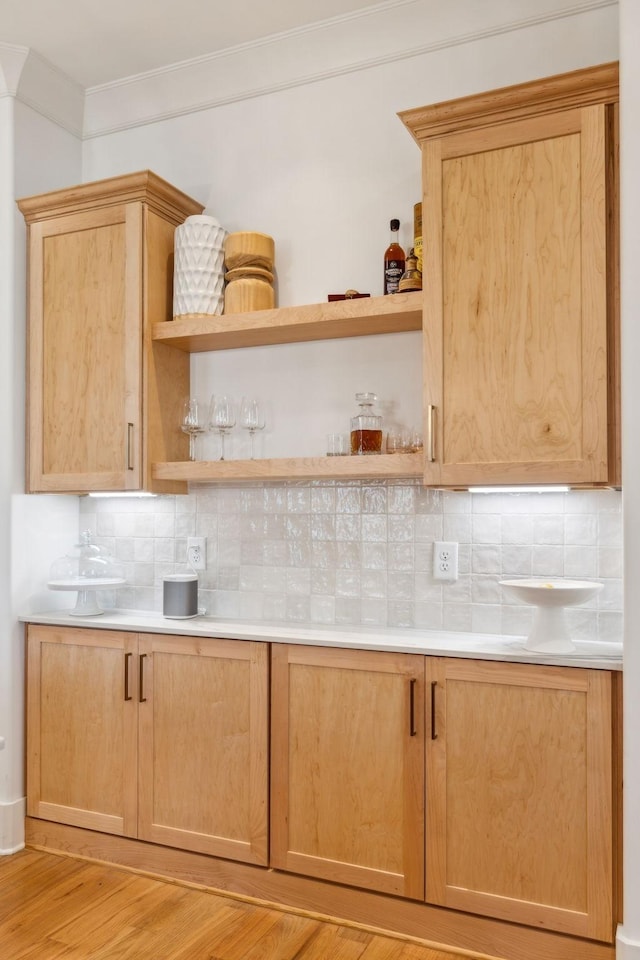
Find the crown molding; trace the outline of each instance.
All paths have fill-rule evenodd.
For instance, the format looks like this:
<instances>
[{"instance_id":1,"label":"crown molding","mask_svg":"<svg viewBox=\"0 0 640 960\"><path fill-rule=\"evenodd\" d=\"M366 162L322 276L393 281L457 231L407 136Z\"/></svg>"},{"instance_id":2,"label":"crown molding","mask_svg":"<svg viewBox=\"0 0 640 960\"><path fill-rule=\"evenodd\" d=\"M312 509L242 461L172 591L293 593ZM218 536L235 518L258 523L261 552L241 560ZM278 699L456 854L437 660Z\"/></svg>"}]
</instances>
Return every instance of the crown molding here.
<instances>
[{"instance_id":1,"label":"crown molding","mask_svg":"<svg viewBox=\"0 0 640 960\"><path fill-rule=\"evenodd\" d=\"M21 75L29 53L29 48L0 42L0 97L16 95Z\"/></svg>"},{"instance_id":2,"label":"crown molding","mask_svg":"<svg viewBox=\"0 0 640 960\"><path fill-rule=\"evenodd\" d=\"M12 96L80 139L89 139L265 95L481 40L618 5L618 0L485 0L465 5L464 31L460 31L460 7L457 3L442 4L441 0L389 0L356 12L230 48L223 51L85 90L31 49L0 42L0 97Z\"/></svg>"},{"instance_id":3,"label":"crown molding","mask_svg":"<svg viewBox=\"0 0 640 960\"><path fill-rule=\"evenodd\" d=\"M465 31L460 33L460 10L455 4L443 5L440 0L391 0L346 17L337 18L228 49L218 53L86 90L84 138L88 139L200 111L401 60L617 5L617 0L493 0L465 7ZM429 39L416 45L417 37Z\"/></svg>"},{"instance_id":4,"label":"crown molding","mask_svg":"<svg viewBox=\"0 0 640 960\"><path fill-rule=\"evenodd\" d=\"M83 132L84 104L85 97L83 89L54 66L29 48L0 42L0 96L11 96L81 139Z\"/></svg>"},{"instance_id":5,"label":"crown molding","mask_svg":"<svg viewBox=\"0 0 640 960\"><path fill-rule=\"evenodd\" d=\"M473 130L552 112L580 108L596 104L617 102L619 98L619 67L617 61L561 74L474 95L401 112L399 117L420 145L426 140Z\"/></svg>"}]
</instances>

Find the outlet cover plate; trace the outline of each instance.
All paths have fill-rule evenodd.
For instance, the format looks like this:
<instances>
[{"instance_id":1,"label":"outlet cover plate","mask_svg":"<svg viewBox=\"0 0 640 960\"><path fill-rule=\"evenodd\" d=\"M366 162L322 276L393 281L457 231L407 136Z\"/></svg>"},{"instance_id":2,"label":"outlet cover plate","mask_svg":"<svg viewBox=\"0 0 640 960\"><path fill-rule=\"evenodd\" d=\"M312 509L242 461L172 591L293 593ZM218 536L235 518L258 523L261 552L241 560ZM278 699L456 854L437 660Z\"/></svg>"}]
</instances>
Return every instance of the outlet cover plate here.
<instances>
[{"instance_id":1,"label":"outlet cover plate","mask_svg":"<svg viewBox=\"0 0 640 960\"><path fill-rule=\"evenodd\" d=\"M187 537L187 563L193 570L200 571L206 569L206 537Z\"/></svg>"},{"instance_id":2,"label":"outlet cover plate","mask_svg":"<svg viewBox=\"0 0 640 960\"><path fill-rule=\"evenodd\" d=\"M435 541L434 543L433 558L433 575L435 580L454 581L458 580L458 542Z\"/></svg>"}]
</instances>

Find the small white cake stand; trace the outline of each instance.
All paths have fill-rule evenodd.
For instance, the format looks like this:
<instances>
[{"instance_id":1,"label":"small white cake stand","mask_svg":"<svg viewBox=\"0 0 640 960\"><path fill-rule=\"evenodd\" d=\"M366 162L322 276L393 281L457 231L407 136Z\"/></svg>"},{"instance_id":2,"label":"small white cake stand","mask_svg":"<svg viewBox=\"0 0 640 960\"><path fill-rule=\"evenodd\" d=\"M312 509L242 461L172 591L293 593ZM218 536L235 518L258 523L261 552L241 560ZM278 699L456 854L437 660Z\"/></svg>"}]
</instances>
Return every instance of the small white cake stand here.
<instances>
[{"instance_id":1,"label":"small white cake stand","mask_svg":"<svg viewBox=\"0 0 640 960\"><path fill-rule=\"evenodd\" d=\"M536 607L532 628L524 644L525 649L538 652L559 653L572 653L576 648L569 635L565 614L565 607L585 603L604 587L600 582L542 578L540 579L517 579L500 581L500 585L518 599Z\"/></svg>"},{"instance_id":2,"label":"small white cake stand","mask_svg":"<svg viewBox=\"0 0 640 960\"><path fill-rule=\"evenodd\" d=\"M50 580L47 585L51 590L77 591L77 598L75 607L69 611L69 615L81 617L96 616L104 612L97 602L95 591L109 589L121 586L127 581L123 578L79 578L59 580Z\"/></svg>"}]
</instances>

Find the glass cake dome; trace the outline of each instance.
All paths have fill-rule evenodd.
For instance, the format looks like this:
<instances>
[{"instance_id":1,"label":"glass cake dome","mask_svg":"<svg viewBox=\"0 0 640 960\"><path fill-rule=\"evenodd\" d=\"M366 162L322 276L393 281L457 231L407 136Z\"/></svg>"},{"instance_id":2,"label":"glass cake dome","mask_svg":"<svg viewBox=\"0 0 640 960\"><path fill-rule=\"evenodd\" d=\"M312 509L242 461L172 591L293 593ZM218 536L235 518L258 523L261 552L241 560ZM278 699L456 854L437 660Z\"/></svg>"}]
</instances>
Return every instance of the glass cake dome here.
<instances>
[{"instance_id":1,"label":"glass cake dome","mask_svg":"<svg viewBox=\"0 0 640 960\"><path fill-rule=\"evenodd\" d=\"M53 590L74 590L78 592L76 606L70 611L70 615L79 616L95 616L104 612L97 603L95 591L115 588L125 583L124 568L106 549L93 542L91 531L83 531L77 544L73 547L71 552L55 560L51 566L48 587Z\"/></svg>"}]
</instances>

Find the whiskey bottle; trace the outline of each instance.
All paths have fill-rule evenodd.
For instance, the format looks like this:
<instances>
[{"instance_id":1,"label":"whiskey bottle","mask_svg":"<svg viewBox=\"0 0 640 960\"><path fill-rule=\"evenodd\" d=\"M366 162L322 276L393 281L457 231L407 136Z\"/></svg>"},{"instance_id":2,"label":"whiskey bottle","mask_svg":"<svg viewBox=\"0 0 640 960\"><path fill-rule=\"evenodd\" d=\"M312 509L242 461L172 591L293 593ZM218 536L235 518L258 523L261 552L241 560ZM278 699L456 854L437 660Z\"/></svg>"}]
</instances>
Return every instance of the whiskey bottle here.
<instances>
[{"instance_id":1,"label":"whiskey bottle","mask_svg":"<svg viewBox=\"0 0 640 960\"><path fill-rule=\"evenodd\" d=\"M406 268L399 282L398 291L403 292L422 290L422 274L417 266L417 257L414 248L411 248L406 259Z\"/></svg>"},{"instance_id":2,"label":"whiskey bottle","mask_svg":"<svg viewBox=\"0 0 640 960\"><path fill-rule=\"evenodd\" d=\"M384 254L384 285L383 290L385 295L390 294L397 293L399 281L405 269L405 253L398 241L398 234L400 223L398 219L392 219L390 222L390 243Z\"/></svg>"}]
</instances>

